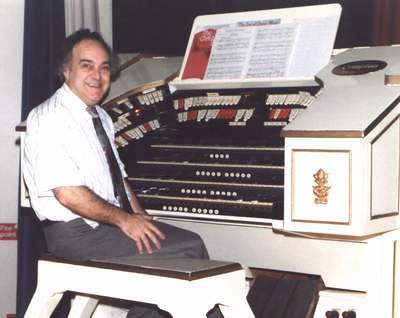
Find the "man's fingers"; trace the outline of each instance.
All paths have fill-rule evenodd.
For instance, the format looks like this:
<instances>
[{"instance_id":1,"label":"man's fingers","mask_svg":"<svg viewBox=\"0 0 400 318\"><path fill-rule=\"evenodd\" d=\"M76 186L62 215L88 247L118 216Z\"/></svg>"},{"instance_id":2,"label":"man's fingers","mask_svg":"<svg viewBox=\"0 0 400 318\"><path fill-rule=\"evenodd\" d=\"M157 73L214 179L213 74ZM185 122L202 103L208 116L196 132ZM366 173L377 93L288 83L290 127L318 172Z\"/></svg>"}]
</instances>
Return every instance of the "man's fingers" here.
<instances>
[{"instance_id":1,"label":"man's fingers","mask_svg":"<svg viewBox=\"0 0 400 318\"><path fill-rule=\"evenodd\" d=\"M150 254L152 254L152 248L150 243L146 235L144 235L141 240L143 241L141 242L143 242L147 252Z\"/></svg>"},{"instance_id":2,"label":"man's fingers","mask_svg":"<svg viewBox=\"0 0 400 318\"><path fill-rule=\"evenodd\" d=\"M150 231L147 233L146 234L149 238L154 244L157 248L158 249L162 248L161 247L160 241L159 241L157 237L153 232Z\"/></svg>"},{"instance_id":3,"label":"man's fingers","mask_svg":"<svg viewBox=\"0 0 400 318\"><path fill-rule=\"evenodd\" d=\"M165 239L165 235L159 230L157 226L152 223L148 223L148 226L150 230L156 234L159 238L164 239Z\"/></svg>"},{"instance_id":4,"label":"man's fingers","mask_svg":"<svg viewBox=\"0 0 400 318\"><path fill-rule=\"evenodd\" d=\"M135 240L135 242L137 249L139 253L139 254L143 254L143 247L141 239L140 238L137 240Z\"/></svg>"},{"instance_id":5,"label":"man's fingers","mask_svg":"<svg viewBox=\"0 0 400 318\"><path fill-rule=\"evenodd\" d=\"M144 215L137 214L134 218L135 222L131 223L132 228L125 233L130 233L129 236L134 240L139 254L142 254L146 251L151 254L154 248L151 243L153 243L156 248L160 250L161 246L160 240L165 239L165 235L161 232L155 224L151 222L151 216L150 218Z\"/></svg>"}]
</instances>

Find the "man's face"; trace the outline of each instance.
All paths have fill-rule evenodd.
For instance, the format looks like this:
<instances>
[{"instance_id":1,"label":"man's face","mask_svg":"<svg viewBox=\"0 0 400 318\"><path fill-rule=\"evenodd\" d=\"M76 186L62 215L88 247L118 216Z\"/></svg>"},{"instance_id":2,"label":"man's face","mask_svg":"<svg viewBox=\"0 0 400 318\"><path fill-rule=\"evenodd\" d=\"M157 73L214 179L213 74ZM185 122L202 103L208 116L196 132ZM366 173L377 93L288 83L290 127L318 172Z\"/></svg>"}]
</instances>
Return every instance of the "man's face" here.
<instances>
[{"instance_id":1,"label":"man's face","mask_svg":"<svg viewBox=\"0 0 400 318\"><path fill-rule=\"evenodd\" d=\"M88 106L94 106L100 102L108 90L110 85L110 59L108 54L101 44L93 40L83 40L73 47L71 62L65 68L64 72L65 82L74 93Z\"/></svg>"}]
</instances>

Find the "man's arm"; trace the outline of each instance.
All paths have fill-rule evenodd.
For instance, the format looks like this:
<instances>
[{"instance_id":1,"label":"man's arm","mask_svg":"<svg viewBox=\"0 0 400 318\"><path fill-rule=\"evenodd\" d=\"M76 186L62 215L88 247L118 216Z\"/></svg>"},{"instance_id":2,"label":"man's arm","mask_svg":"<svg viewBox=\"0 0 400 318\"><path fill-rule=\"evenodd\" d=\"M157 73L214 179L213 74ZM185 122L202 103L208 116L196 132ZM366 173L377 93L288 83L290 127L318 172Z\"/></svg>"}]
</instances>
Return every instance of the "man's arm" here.
<instances>
[{"instance_id":1,"label":"man's arm","mask_svg":"<svg viewBox=\"0 0 400 318\"><path fill-rule=\"evenodd\" d=\"M152 248L149 240L151 240L159 250L161 247L160 240L165 238L164 234L150 221L151 218L142 214L129 214L120 208L113 205L104 200L88 188L84 186L65 186L52 189L56 198L62 205L85 218L91 219L102 223L106 223L114 225L121 229L122 232L134 241L140 254L143 254L143 246L148 253L152 253ZM139 205L136 199L134 203Z\"/></svg>"}]
</instances>

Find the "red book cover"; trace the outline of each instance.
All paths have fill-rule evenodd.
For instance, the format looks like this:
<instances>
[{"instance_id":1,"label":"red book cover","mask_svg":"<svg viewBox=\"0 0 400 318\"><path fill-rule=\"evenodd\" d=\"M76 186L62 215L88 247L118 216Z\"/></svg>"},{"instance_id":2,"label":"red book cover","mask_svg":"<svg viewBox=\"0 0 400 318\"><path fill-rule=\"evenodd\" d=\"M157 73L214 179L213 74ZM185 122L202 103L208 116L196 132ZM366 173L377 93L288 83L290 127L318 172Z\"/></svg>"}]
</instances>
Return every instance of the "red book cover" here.
<instances>
[{"instance_id":1,"label":"red book cover","mask_svg":"<svg viewBox=\"0 0 400 318\"><path fill-rule=\"evenodd\" d=\"M213 41L217 30L215 29L209 29L196 33L193 39L192 45L186 62L185 68L182 75L182 79L194 78L199 79L203 79L206 71L211 51Z\"/></svg>"}]
</instances>

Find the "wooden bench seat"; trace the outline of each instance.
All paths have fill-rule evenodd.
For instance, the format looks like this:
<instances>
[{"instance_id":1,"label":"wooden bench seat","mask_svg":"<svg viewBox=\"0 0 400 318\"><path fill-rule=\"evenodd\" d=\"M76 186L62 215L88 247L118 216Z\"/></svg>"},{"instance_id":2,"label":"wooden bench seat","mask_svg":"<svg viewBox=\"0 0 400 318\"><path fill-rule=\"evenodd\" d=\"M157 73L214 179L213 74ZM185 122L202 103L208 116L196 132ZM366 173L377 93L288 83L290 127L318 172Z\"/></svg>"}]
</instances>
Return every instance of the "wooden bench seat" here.
<instances>
[{"instance_id":1,"label":"wooden bench seat","mask_svg":"<svg viewBox=\"0 0 400 318\"><path fill-rule=\"evenodd\" d=\"M68 317L90 317L96 307L98 300L95 296L102 296L156 304L162 309L167 311L175 318L205 318L208 311L218 303L225 318L241 318L254 317L246 300L245 279L245 273L240 264L236 263L194 259L140 260L130 260L126 258L122 258L105 261L92 260L83 262L66 260L50 256L44 256L38 261L38 279L37 288L26 313L24 318L48 318L61 298L62 294L66 291L78 292Z\"/></svg>"}]
</instances>

